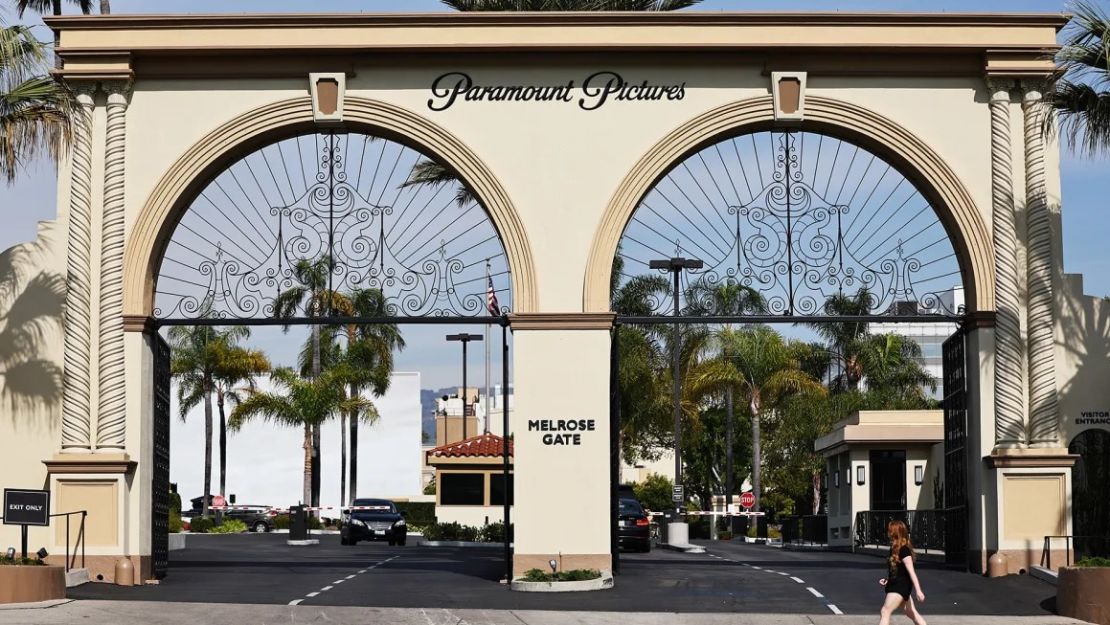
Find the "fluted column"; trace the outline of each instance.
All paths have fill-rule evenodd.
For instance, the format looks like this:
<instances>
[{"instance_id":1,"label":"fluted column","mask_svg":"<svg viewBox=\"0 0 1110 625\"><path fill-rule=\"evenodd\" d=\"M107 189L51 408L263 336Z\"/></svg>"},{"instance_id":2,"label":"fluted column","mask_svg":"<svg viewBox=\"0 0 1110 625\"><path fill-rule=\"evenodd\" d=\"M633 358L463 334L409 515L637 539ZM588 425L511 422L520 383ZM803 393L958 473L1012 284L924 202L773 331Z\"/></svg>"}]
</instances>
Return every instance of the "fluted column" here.
<instances>
[{"instance_id":1,"label":"fluted column","mask_svg":"<svg viewBox=\"0 0 1110 625\"><path fill-rule=\"evenodd\" d=\"M1034 81L1030 84L1024 82L1023 103L1028 237L1027 256L1028 280L1028 301L1029 411L1028 444L1038 447L1050 447L1059 445L1059 426L1055 369L1054 336L1055 320L1052 282L1053 264L1052 236L1045 178L1044 104L1042 97L1043 86Z\"/></svg>"},{"instance_id":2,"label":"fluted column","mask_svg":"<svg viewBox=\"0 0 1110 625\"><path fill-rule=\"evenodd\" d=\"M1016 229L1013 191L1010 128L1010 89L1013 81L989 79L991 127L992 203L993 239L995 258L996 303L997 309L995 333L995 392L994 403L997 447L1021 447L1025 440L1025 406L1022 380L1023 374L1019 315Z\"/></svg>"},{"instance_id":3,"label":"fluted column","mask_svg":"<svg viewBox=\"0 0 1110 625\"><path fill-rule=\"evenodd\" d=\"M101 242L98 371L98 387L97 450L118 452L124 448L126 429L123 313L122 302L122 275L124 244L124 216L126 115L128 85L124 83L110 83L104 86L107 92L104 188L104 201Z\"/></svg>"},{"instance_id":4,"label":"fluted column","mask_svg":"<svg viewBox=\"0 0 1110 625\"><path fill-rule=\"evenodd\" d=\"M70 176L65 321L62 421L62 451L71 453L88 452L92 446L90 393L91 339L91 197L92 185L92 139L93 86L77 86L77 105L73 112L72 158Z\"/></svg>"}]
</instances>

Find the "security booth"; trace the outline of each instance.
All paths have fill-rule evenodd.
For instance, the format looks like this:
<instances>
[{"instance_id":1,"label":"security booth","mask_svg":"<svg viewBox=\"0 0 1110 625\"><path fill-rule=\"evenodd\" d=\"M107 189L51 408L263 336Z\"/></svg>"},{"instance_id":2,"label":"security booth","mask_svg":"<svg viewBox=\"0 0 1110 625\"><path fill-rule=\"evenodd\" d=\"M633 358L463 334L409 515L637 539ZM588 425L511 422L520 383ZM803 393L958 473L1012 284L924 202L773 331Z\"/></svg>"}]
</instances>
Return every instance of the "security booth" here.
<instances>
[{"instance_id":1,"label":"security booth","mask_svg":"<svg viewBox=\"0 0 1110 625\"><path fill-rule=\"evenodd\" d=\"M907 512L934 511L943 507L943 471L944 449L943 412L938 410L917 410L913 411L858 411L834 426L832 430L815 442L814 449L825 457L828 512L828 546L840 548L879 544L885 540L885 521L896 517L908 520Z\"/></svg>"}]
</instances>

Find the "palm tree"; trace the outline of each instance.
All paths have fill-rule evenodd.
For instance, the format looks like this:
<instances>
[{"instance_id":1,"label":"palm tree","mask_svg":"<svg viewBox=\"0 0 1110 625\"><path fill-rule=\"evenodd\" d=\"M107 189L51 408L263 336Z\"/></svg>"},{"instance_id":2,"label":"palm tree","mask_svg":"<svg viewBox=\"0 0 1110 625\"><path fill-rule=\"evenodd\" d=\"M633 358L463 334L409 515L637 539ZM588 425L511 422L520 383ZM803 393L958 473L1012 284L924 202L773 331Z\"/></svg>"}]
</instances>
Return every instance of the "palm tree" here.
<instances>
[{"instance_id":1,"label":"palm tree","mask_svg":"<svg viewBox=\"0 0 1110 625\"><path fill-rule=\"evenodd\" d=\"M318 319L346 307L348 303L343 295L330 288L330 280L333 263L329 258L321 258L314 261L300 259L291 268L296 284L278 295L274 301L274 317L281 319L293 318L302 311L309 319ZM311 357L308 375L318 377L322 370L321 341L321 328L319 324L312 324L310 334ZM316 424L313 434L313 476L316 481L313 485L313 495L309 502L311 506L319 506L320 445L321 437L319 426ZM283 330L288 331L289 326L284 326Z\"/></svg>"},{"instance_id":2,"label":"palm tree","mask_svg":"<svg viewBox=\"0 0 1110 625\"><path fill-rule=\"evenodd\" d=\"M226 403L237 404L243 399L243 389L239 386L245 383L248 390L254 390L256 376L271 370L271 364L263 352L242 347L237 343L250 337L249 327L236 326L220 334L213 346L215 361L215 369L213 374L217 408L219 416L219 492L221 496L226 495L226 462L227 432Z\"/></svg>"},{"instance_id":3,"label":"palm tree","mask_svg":"<svg viewBox=\"0 0 1110 625\"><path fill-rule=\"evenodd\" d=\"M477 12L496 11L513 12L536 11L544 12L557 11L580 11L587 12L610 11L674 11L697 5L702 0L440 0L449 8L462 12ZM402 186L427 185L436 187L450 183L457 184L456 201L459 206L465 206L477 200L473 191L458 177L457 173L440 163L430 159L424 159L414 165L407 180Z\"/></svg>"},{"instance_id":4,"label":"palm tree","mask_svg":"<svg viewBox=\"0 0 1110 625\"><path fill-rule=\"evenodd\" d=\"M827 341L833 359L837 361L840 372L830 379L830 385L835 388L853 390L857 388L862 375L858 354L860 343L868 334L868 327L866 323L853 321L811 324L816 333ZM862 288L854 295L837 294L830 297L825 304L825 314L832 316L860 316L869 315L874 305L874 298L866 288Z\"/></svg>"},{"instance_id":5,"label":"palm tree","mask_svg":"<svg viewBox=\"0 0 1110 625\"><path fill-rule=\"evenodd\" d=\"M377 396L384 394L389 387L393 365L393 351L404 349L405 343L396 324L348 324L344 329L327 325L320 331L320 366L324 371L337 366L346 366L348 373L349 397L359 397L363 388L368 388ZM348 294L338 294L334 297L336 311L346 316L381 317L388 315L387 300L379 289L360 289ZM341 501L347 503L347 451L348 429L350 438L350 499L354 498L357 491L357 467L358 421L341 414ZM311 339L303 345L298 359L301 375L311 376L314 350ZM346 348L340 345L339 338L341 334L345 335Z\"/></svg>"},{"instance_id":6,"label":"palm tree","mask_svg":"<svg viewBox=\"0 0 1110 625\"><path fill-rule=\"evenodd\" d=\"M250 420L259 418L282 425L304 428L304 458L303 501L310 501L315 494L313 486L314 482L314 433L318 431L323 422L334 416L345 413L355 415L370 422L377 418L376 410L370 401L360 397L349 398L346 393L346 385L350 378L344 367L338 366L310 379L303 378L289 368L277 368L271 375L271 380L276 388L276 392L251 391L232 411L229 424L232 430L237 430Z\"/></svg>"},{"instance_id":7,"label":"palm tree","mask_svg":"<svg viewBox=\"0 0 1110 625\"><path fill-rule=\"evenodd\" d=\"M70 91L46 73L47 46L35 39L29 26L17 26L0 27L0 175L10 184L22 166L44 150L54 160L58 159L69 139L71 130L70 117L74 109L74 100Z\"/></svg>"},{"instance_id":8,"label":"palm tree","mask_svg":"<svg viewBox=\"0 0 1110 625\"><path fill-rule=\"evenodd\" d=\"M798 346L794 343L785 341L778 333L765 325L720 330L715 339L731 357L727 360L718 358L700 362L690 376L690 394L696 397L709 395L729 387L736 388L746 403L752 419L752 485L756 500L754 508L758 511L761 492L761 466L760 435L761 421L768 419L778 405L788 397L801 394L825 395L825 388L818 381L800 369L797 356Z\"/></svg>"},{"instance_id":9,"label":"palm tree","mask_svg":"<svg viewBox=\"0 0 1110 625\"><path fill-rule=\"evenodd\" d=\"M920 363L922 352L920 346L914 341L903 336L892 333L868 336L861 344L859 351L859 360L868 388L877 391L892 394L896 397L908 399L925 399L924 389L935 390L936 382L924 369Z\"/></svg>"},{"instance_id":10,"label":"palm tree","mask_svg":"<svg viewBox=\"0 0 1110 625\"><path fill-rule=\"evenodd\" d=\"M344 354L344 361L351 374L349 382L349 397L353 399L361 396L361 388L369 388L378 398L388 390L394 363L393 353L404 349L405 343L397 324L347 325L347 348ZM360 289L349 295L353 314L362 317L383 317L389 313L385 295L379 289ZM358 420L353 413L347 415L350 438L349 500L352 504L357 494ZM346 466L346 458L342 458L342 466Z\"/></svg>"},{"instance_id":11,"label":"palm tree","mask_svg":"<svg viewBox=\"0 0 1110 625\"><path fill-rule=\"evenodd\" d=\"M202 504L202 516L207 516L211 489L213 419L212 395L216 387L215 377L218 363L216 344L220 341L218 330L211 326L175 326L170 328L168 336L172 349L171 372L178 381L178 399L180 414L183 421L189 411L203 401L205 424L205 459Z\"/></svg>"},{"instance_id":12,"label":"palm tree","mask_svg":"<svg viewBox=\"0 0 1110 625\"><path fill-rule=\"evenodd\" d=\"M6 399L10 410L19 407L31 408L40 405L53 405L58 401L62 385L62 370L55 363L43 356L43 348L50 336L61 328L65 297L65 283L61 276L43 271L29 276L24 267L34 267L35 259L26 258L19 247L0 253L0 380L1 396Z\"/></svg>"},{"instance_id":13,"label":"palm tree","mask_svg":"<svg viewBox=\"0 0 1110 625\"><path fill-rule=\"evenodd\" d=\"M1071 148L1081 150L1091 154L1110 148L1110 91L1107 87L1110 76L1110 15L1095 2L1081 0L1072 6L1073 19L1064 32L1064 42L1056 57L1058 68L1056 79L1046 98L1046 103L1055 113L1060 122L1061 133ZM1051 116L1046 116L1045 130L1051 134L1053 128Z\"/></svg>"}]
</instances>

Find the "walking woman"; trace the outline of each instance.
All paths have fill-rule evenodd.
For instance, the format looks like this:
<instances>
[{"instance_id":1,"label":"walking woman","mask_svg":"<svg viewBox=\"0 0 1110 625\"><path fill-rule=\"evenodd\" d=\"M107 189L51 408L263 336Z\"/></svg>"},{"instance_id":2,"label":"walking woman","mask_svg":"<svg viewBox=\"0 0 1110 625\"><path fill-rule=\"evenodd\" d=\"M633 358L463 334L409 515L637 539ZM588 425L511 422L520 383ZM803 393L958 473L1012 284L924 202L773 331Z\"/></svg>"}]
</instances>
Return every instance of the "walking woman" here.
<instances>
[{"instance_id":1,"label":"walking woman","mask_svg":"<svg viewBox=\"0 0 1110 625\"><path fill-rule=\"evenodd\" d=\"M889 625L892 615L899 607L903 608L906 615L916 625L926 625L926 620L916 609L914 598L920 603L926 601L914 565L914 550L909 538L906 524L900 520L889 521L887 528L891 546L888 561L888 577L879 581L886 591L884 603L880 612L880 625Z\"/></svg>"}]
</instances>

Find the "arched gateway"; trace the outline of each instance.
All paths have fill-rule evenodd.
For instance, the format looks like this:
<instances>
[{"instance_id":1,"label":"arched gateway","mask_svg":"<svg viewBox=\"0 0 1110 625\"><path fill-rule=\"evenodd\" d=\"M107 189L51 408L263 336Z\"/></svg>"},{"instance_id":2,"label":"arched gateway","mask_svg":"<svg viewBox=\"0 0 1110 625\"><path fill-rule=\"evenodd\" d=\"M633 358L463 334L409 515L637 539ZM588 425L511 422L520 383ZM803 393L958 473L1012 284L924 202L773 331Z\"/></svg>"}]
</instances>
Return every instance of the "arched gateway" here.
<instances>
[{"instance_id":1,"label":"arched gateway","mask_svg":"<svg viewBox=\"0 0 1110 625\"><path fill-rule=\"evenodd\" d=\"M823 307L819 298L803 302L789 282L819 264L820 292L851 289L841 253L856 254L851 276L876 290L876 312L912 299L922 317L940 312L928 295L962 284L966 308L942 311L960 324L960 349L948 350L948 431L960 433L948 486L965 490L966 504L953 529L966 535L967 566L984 571L988 557L1001 552L1014 572L1038 561L1044 536L1070 534L1070 439L1084 429L1109 427L1089 414L1109 399L1087 351L1110 333L1096 324L1100 307L1061 271L1057 146L1041 139L1040 89L1054 67L1045 57L1065 19L1058 15L681 14L533 14L64 17L47 20L60 34L61 77L75 88L84 114L58 188L66 244L51 247L51 266L66 265L65 337L43 351L64 360L64 388L39 409L49 424L32 431L0 422L0 439L21 441L20 456L2 463L12 486L48 486L56 508L87 507L89 567L110 579L116 558L129 555L144 579L152 576L152 503L158 464L152 452L157 318L250 317L266 310L265 293L290 282L287 262L312 255L344 259L335 279L381 287L387 268L361 262L387 248L410 273L394 285L413 286L452 254L411 257L388 233L422 225L406 216L396 185L353 184L358 204L322 230L305 220L338 216L310 192L321 184L334 192L337 137L347 166L379 149L406 163L422 154L444 165L473 192L490 218L483 232L505 250L497 288L511 288L515 471L513 570L518 573L560 557L563 568L611 568L611 480L616 460L610 409L611 269L623 234L662 254L693 255L694 239L674 241L664 227L681 219L707 220L697 254L751 287L788 284L771 314L812 315ZM774 189L775 176L809 190L803 248L794 247L796 190ZM568 445L552 445L551 426L572 421L588 425ZM54 554L64 550L65 532L42 532L33 538ZM791 226L750 239L781 211ZM396 311L435 312L435 305L407 309L399 292ZM651 258L622 244L626 262ZM916 225L913 214L924 206L935 216ZM809 259L799 267L790 250L802 249ZM754 161L763 169L737 178ZM844 153L875 161L875 170ZM551 510L574 510L570 521Z\"/></svg>"}]
</instances>

